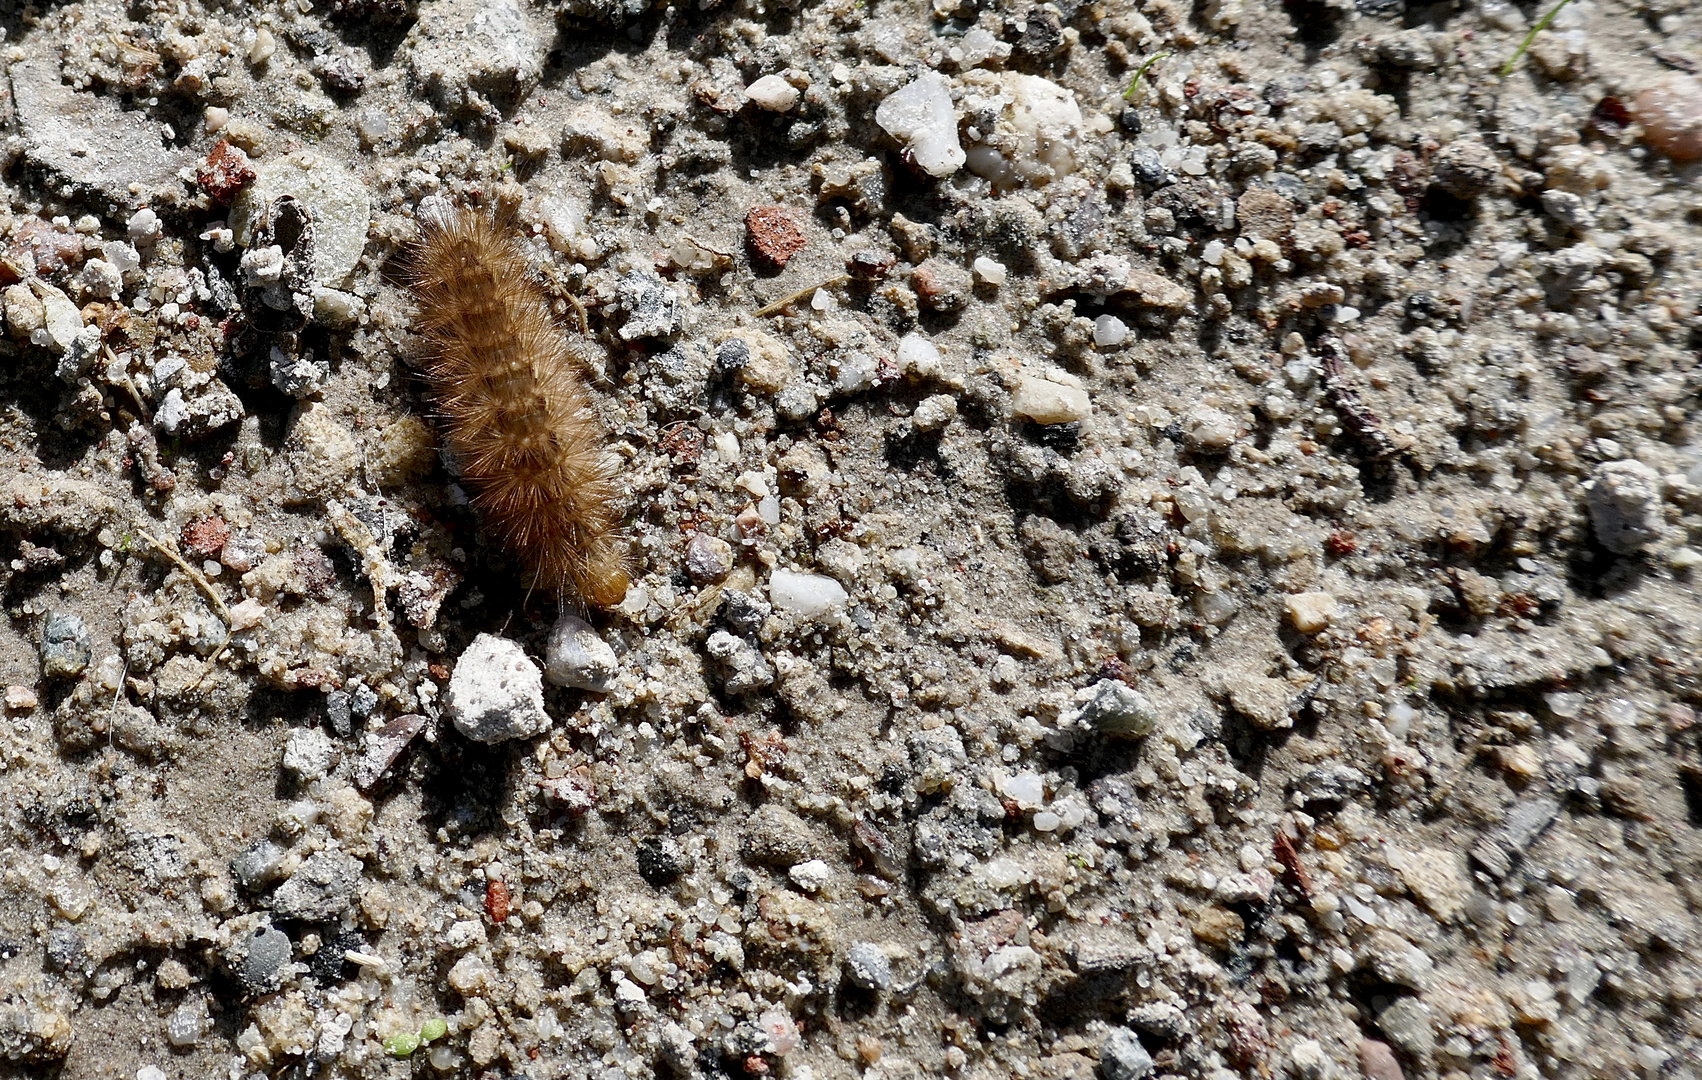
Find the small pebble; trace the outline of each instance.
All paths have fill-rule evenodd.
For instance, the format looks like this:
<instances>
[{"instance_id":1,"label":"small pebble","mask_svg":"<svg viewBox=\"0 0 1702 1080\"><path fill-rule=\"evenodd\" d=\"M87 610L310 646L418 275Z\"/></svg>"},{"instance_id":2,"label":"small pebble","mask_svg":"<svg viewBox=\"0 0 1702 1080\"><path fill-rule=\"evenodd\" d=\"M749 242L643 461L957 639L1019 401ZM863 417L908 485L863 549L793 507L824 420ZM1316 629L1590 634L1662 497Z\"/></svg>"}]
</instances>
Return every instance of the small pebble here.
<instances>
[{"instance_id":1,"label":"small pebble","mask_svg":"<svg viewBox=\"0 0 1702 1080\"><path fill-rule=\"evenodd\" d=\"M1007 279L1007 269L1005 265L985 256L979 256L972 262L972 269L978 280L987 285L995 288L1003 285Z\"/></svg>"},{"instance_id":2,"label":"small pebble","mask_svg":"<svg viewBox=\"0 0 1702 1080\"><path fill-rule=\"evenodd\" d=\"M1656 150L1677 161L1686 162L1702 158L1702 81L1684 73L1670 72L1657 78L1652 85L1639 92L1628 104L1628 111L1643 128L1645 141Z\"/></svg>"},{"instance_id":3,"label":"small pebble","mask_svg":"<svg viewBox=\"0 0 1702 1080\"><path fill-rule=\"evenodd\" d=\"M91 635L86 625L78 615L64 612L51 612L44 623L40 654L43 674L49 678L74 678L82 674L91 660Z\"/></svg>"},{"instance_id":4,"label":"small pebble","mask_svg":"<svg viewBox=\"0 0 1702 1080\"><path fill-rule=\"evenodd\" d=\"M544 676L552 685L572 687L606 694L613 686L619 672L619 662L613 650L588 623L569 613L563 613L552 631L546 650Z\"/></svg>"},{"instance_id":5,"label":"small pebble","mask_svg":"<svg viewBox=\"0 0 1702 1080\"><path fill-rule=\"evenodd\" d=\"M286 744L282 761L283 768L305 782L322 779L329 773L335 762L337 754L336 746L326 734L315 727L293 731Z\"/></svg>"},{"instance_id":6,"label":"small pebble","mask_svg":"<svg viewBox=\"0 0 1702 1080\"><path fill-rule=\"evenodd\" d=\"M492 743L535 736L548 728L551 722L543 707L541 671L516 642L489 634L480 634L458 660L444 698L445 709L460 733L477 742Z\"/></svg>"},{"instance_id":7,"label":"small pebble","mask_svg":"<svg viewBox=\"0 0 1702 1080\"><path fill-rule=\"evenodd\" d=\"M1113 315L1105 314L1095 319L1093 334L1095 345L1101 348L1114 348L1123 344L1128 335L1128 327L1121 319Z\"/></svg>"},{"instance_id":8,"label":"small pebble","mask_svg":"<svg viewBox=\"0 0 1702 1080\"><path fill-rule=\"evenodd\" d=\"M845 606L849 597L844 587L831 577L777 570L772 573L769 584L769 596L777 610L788 611L813 619Z\"/></svg>"},{"instance_id":9,"label":"small pebble","mask_svg":"<svg viewBox=\"0 0 1702 1080\"><path fill-rule=\"evenodd\" d=\"M1325 592L1307 592L1288 596L1285 602L1289 620L1296 630L1305 634L1315 634L1329 626L1337 611L1337 602L1334 596Z\"/></svg>"},{"instance_id":10,"label":"small pebble","mask_svg":"<svg viewBox=\"0 0 1702 1080\"><path fill-rule=\"evenodd\" d=\"M1049 380L1022 374L1011 398L1012 409L1017 414L1043 425L1061 424L1083 420L1091 414L1092 406L1088 393L1079 387L1067 386Z\"/></svg>"},{"instance_id":11,"label":"small pebble","mask_svg":"<svg viewBox=\"0 0 1702 1080\"><path fill-rule=\"evenodd\" d=\"M794 865L788 869L788 877L804 892L818 892L831 880L832 874L831 868L823 860L815 859Z\"/></svg>"},{"instance_id":12,"label":"small pebble","mask_svg":"<svg viewBox=\"0 0 1702 1080\"><path fill-rule=\"evenodd\" d=\"M685 563L687 574L695 583L702 584L714 583L725 579L733 568L733 548L728 542L717 537L700 533L687 544L685 554Z\"/></svg>"},{"instance_id":13,"label":"small pebble","mask_svg":"<svg viewBox=\"0 0 1702 1080\"><path fill-rule=\"evenodd\" d=\"M777 270L785 267L791 258L806 247L806 236L790 212L781 207L760 206L752 209L746 215L745 222L747 246L754 262L765 268Z\"/></svg>"},{"instance_id":14,"label":"small pebble","mask_svg":"<svg viewBox=\"0 0 1702 1080\"><path fill-rule=\"evenodd\" d=\"M892 971L890 959L879 946L870 942L856 942L849 950L846 960L847 975L854 984L867 990L885 991L892 985Z\"/></svg>"},{"instance_id":15,"label":"small pebble","mask_svg":"<svg viewBox=\"0 0 1702 1080\"><path fill-rule=\"evenodd\" d=\"M914 81L885 98L875 111L875 122L895 139L905 144L909 156L922 171L934 177L950 176L966 162L967 156L959 141L957 117L953 107L950 82L937 72L924 71Z\"/></svg>"},{"instance_id":16,"label":"small pebble","mask_svg":"<svg viewBox=\"0 0 1702 1080\"><path fill-rule=\"evenodd\" d=\"M745 89L745 93L753 104L772 112L788 112L800 99L800 91L778 74L771 74L758 79Z\"/></svg>"},{"instance_id":17,"label":"small pebble","mask_svg":"<svg viewBox=\"0 0 1702 1080\"><path fill-rule=\"evenodd\" d=\"M957 414L957 401L949 395L941 394L931 396L918 403L912 415L912 424L918 431L927 432L937 431L948 425Z\"/></svg>"},{"instance_id":18,"label":"small pebble","mask_svg":"<svg viewBox=\"0 0 1702 1080\"><path fill-rule=\"evenodd\" d=\"M281 982L283 968L291 959L292 947L289 937L274 927L266 926L249 941L244 960L238 976L248 994L257 995L276 990Z\"/></svg>"},{"instance_id":19,"label":"small pebble","mask_svg":"<svg viewBox=\"0 0 1702 1080\"><path fill-rule=\"evenodd\" d=\"M1112 1027L1100 1047L1100 1066L1105 1080L1143 1080L1152 1073L1154 1062L1135 1033L1126 1027Z\"/></svg>"}]
</instances>

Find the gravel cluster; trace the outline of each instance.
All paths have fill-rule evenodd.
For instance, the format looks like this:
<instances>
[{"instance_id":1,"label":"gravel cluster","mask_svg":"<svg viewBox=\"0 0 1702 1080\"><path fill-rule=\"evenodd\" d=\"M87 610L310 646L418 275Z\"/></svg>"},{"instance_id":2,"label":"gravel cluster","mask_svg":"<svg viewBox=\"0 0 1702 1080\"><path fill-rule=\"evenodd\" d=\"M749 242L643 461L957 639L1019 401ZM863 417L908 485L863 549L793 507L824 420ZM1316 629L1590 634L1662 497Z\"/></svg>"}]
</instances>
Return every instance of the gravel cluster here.
<instances>
[{"instance_id":1,"label":"gravel cluster","mask_svg":"<svg viewBox=\"0 0 1702 1080\"><path fill-rule=\"evenodd\" d=\"M0 14L9 77L0 178L0 773L0 1076L640 1078L1273 1078L1693 1077L1702 1066L1702 596L1702 434L1696 427L1702 228L1695 213L1702 15L1680 2L1570 3L1502 75L1539 10L1392 0L1101 3L401 0L246 5L89 2ZM481 533L417 379L405 253L428 199L489 208L518 229L591 382L626 492L633 587L606 613L533 592Z\"/></svg>"}]
</instances>

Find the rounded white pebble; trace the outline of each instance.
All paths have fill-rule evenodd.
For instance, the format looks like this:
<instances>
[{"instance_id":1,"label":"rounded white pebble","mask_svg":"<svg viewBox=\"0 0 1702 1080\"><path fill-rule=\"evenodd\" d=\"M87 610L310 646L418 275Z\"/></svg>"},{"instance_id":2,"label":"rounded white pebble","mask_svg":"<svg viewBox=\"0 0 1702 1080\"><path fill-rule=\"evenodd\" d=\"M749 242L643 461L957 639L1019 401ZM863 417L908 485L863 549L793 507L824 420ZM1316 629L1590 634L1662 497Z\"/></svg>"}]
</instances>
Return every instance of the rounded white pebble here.
<instances>
[{"instance_id":1,"label":"rounded white pebble","mask_svg":"<svg viewBox=\"0 0 1702 1080\"><path fill-rule=\"evenodd\" d=\"M1036 831L1047 833L1054 831L1059 827L1061 821L1058 815L1050 811L1040 811L1035 814L1032 823Z\"/></svg>"},{"instance_id":2,"label":"rounded white pebble","mask_svg":"<svg viewBox=\"0 0 1702 1080\"><path fill-rule=\"evenodd\" d=\"M745 89L746 95L755 104L764 109L775 112L787 112L798 102L801 92L778 74L769 74L758 79Z\"/></svg>"},{"instance_id":3,"label":"rounded white pebble","mask_svg":"<svg viewBox=\"0 0 1702 1080\"><path fill-rule=\"evenodd\" d=\"M775 570L770 577L769 596L775 608L796 613L807 618L817 618L845 605L850 597L843 586L833 578L822 575L797 573L783 570Z\"/></svg>"},{"instance_id":4,"label":"rounded white pebble","mask_svg":"<svg viewBox=\"0 0 1702 1080\"><path fill-rule=\"evenodd\" d=\"M922 377L938 376L942 369L942 358L938 349L931 341L917 333L908 333L900 341L895 355L901 370Z\"/></svg>"},{"instance_id":5,"label":"rounded white pebble","mask_svg":"<svg viewBox=\"0 0 1702 1080\"><path fill-rule=\"evenodd\" d=\"M553 629L547 645L544 675L552 685L572 687L605 694L612 688L620 667L613 650L589 624L569 613L564 613Z\"/></svg>"},{"instance_id":6,"label":"rounded white pebble","mask_svg":"<svg viewBox=\"0 0 1702 1080\"><path fill-rule=\"evenodd\" d=\"M1040 806L1044 799L1044 783L1042 777L1033 772L1026 772L1001 780L999 787L1001 794L1010 799L1023 809L1031 809Z\"/></svg>"},{"instance_id":7,"label":"rounded white pebble","mask_svg":"<svg viewBox=\"0 0 1702 1080\"><path fill-rule=\"evenodd\" d=\"M985 256L979 256L972 263L973 272L984 283L990 286L997 287L1003 285L1007 279L1007 269L1005 265Z\"/></svg>"},{"instance_id":8,"label":"rounded white pebble","mask_svg":"<svg viewBox=\"0 0 1702 1080\"><path fill-rule=\"evenodd\" d=\"M1128 333L1127 325L1119 318L1113 315L1105 314L1095 318L1093 334L1095 345L1102 348L1118 347L1126 340Z\"/></svg>"},{"instance_id":9,"label":"rounded white pebble","mask_svg":"<svg viewBox=\"0 0 1702 1080\"><path fill-rule=\"evenodd\" d=\"M136 1080L167 1080L166 1074L159 1068L155 1066L150 1065L143 1067L136 1072Z\"/></svg>"}]
</instances>

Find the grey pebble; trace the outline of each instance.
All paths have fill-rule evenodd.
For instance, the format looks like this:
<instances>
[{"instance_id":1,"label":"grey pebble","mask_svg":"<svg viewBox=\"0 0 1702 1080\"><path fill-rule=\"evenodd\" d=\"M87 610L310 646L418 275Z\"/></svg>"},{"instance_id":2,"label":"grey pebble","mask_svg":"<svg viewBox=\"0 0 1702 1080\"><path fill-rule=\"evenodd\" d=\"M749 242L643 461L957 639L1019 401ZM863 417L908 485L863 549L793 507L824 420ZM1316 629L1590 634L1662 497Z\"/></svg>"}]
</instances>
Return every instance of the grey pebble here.
<instances>
[{"instance_id":1,"label":"grey pebble","mask_svg":"<svg viewBox=\"0 0 1702 1080\"><path fill-rule=\"evenodd\" d=\"M1431 1007L1420 999L1415 997L1401 997L1379 1012L1377 1022L1391 1044L1414 1055L1427 1055L1435 1049L1436 1041Z\"/></svg>"},{"instance_id":2,"label":"grey pebble","mask_svg":"<svg viewBox=\"0 0 1702 1080\"><path fill-rule=\"evenodd\" d=\"M348 738L353 732L350 695L338 689L326 696L326 718L334 733L341 738Z\"/></svg>"},{"instance_id":3,"label":"grey pebble","mask_svg":"<svg viewBox=\"0 0 1702 1080\"><path fill-rule=\"evenodd\" d=\"M1096 685L1094 695L1081 709L1081 718L1105 734L1135 738L1143 737L1151 733L1157 722L1157 711L1146 697L1116 679L1104 679Z\"/></svg>"},{"instance_id":4,"label":"grey pebble","mask_svg":"<svg viewBox=\"0 0 1702 1080\"><path fill-rule=\"evenodd\" d=\"M238 977L250 995L257 995L277 990L281 984L284 966L289 963L292 953L291 941L286 934L270 925L258 931L250 941Z\"/></svg>"},{"instance_id":5,"label":"grey pebble","mask_svg":"<svg viewBox=\"0 0 1702 1080\"><path fill-rule=\"evenodd\" d=\"M1586 489L1586 499L1592 524L1602 546L1617 554L1631 555L1661 538L1665 528L1661 503L1661 479L1655 471L1637 460L1607 462L1597 467Z\"/></svg>"},{"instance_id":6,"label":"grey pebble","mask_svg":"<svg viewBox=\"0 0 1702 1080\"><path fill-rule=\"evenodd\" d=\"M42 640L40 652L43 674L50 678L74 678L82 674L91 661L91 635L84 621L75 614L63 612L51 612L43 624Z\"/></svg>"},{"instance_id":7,"label":"grey pebble","mask_svg":"<svg viewBox=\"0 0 1702 1080\"><path fill-rule=\"evenodd\" d=\"M1144 1080L1153 1070L1153 1060L1133 1031L1124 1027L1114 1027L1107 1035L1100 1048L1101 1071L1106 1080Z\"/></svg>"},{"instance_id":8,"label":"grey pebble","mask_svg":"<svg viewBox=\"0 0 1702 1080\"><path fill-rule=\"evenodd\" d=\"M270 839L263 838L253 842L232 860L230 866L233 877L241 888L253 891L263 888L277 880L285 852L282 847Z\"/></svg>"},{"instance_id":9,"label":"grey pebble","mask_svg":"<svg viewBox=\"0 0 1702 1080\"><path fill-rule=\"evenodd\" d=\"M1511 872L1513 864L1559 814L1560 802L1549 795L1533 795L1520 800L1504 816L1500 827L1484 835L1470 850L1471 858L1497 879L1504 878Z\"/></svg>"},{"instance_id":10,"label":"grey pebble","mask_svg":"<svg viewBox=\"0 0 1702 1080\"><path fill-rule=\"evenodd\" d=\"M722 678L722 688L728 695L737 695L768 687L774 683L775 671L758 649L743 639L725 630L719 630L711 634L704 647L709 656L718 663Z\"/></svg>"},{"instance_id":11,"label":"grey pebble","mask_svg":"<svg viewBox=\"0 0 1702 1080\"><path fill-rule=\"evenodd\" d=\"M272 894L271 906L273 911L279 918L321 922L336 918L346 910L354 898L361 877L362 865L359 859L345 853L326 850L310 857Z\"/></svg>"},{"instance_id":12,"label":"grey pebble","mask_svg":"<svg viewBox=\"0 0 1702 1080\"><path fill-rule=\"evenodd\" d=\"M858 942L851 947L847 955L846 964L847 974L852 983L864 989L882 991L889 989L892 983L892 972L890 960L877 944L866 942Z\"/></svg>"},{"instance_id":13,"label":"grey pebble","mask_svg":"<svg viewBox=\"0 0 1702 1080\"><path fill-rule=\"evenodd\" d=\"M58 927L48 933L46 943L46 955L51 968L69 973L80 973L90 960L82 935L68 927Z\"/></svg>"}]
</instances>

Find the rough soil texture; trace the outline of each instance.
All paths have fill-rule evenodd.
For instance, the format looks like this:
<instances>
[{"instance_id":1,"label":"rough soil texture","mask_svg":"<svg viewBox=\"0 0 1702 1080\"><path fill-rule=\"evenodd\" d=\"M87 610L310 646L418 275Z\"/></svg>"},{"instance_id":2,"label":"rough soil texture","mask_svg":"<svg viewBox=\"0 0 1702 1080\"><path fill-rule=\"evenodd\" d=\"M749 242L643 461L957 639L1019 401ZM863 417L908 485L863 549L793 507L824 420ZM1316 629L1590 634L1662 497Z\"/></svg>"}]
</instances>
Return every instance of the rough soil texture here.
<instances>
[{"instance_id":1,"label":"rough soil texture","mask_svg":"<svg viewBox=\"0 0 1702 1080\"><path fill-rule=\"evenodd\" d=\"M645 6L644 0L341 0L222 6L188 1L5 7L0 380L0 1076L102 1077L961 1078L1695 1077L1702 1064L1702 602L1702 436L1695 419L1702 222L1684 110L1701 115L1702 12L1681 0L1582 0L1500 77L1539 8L1373 0L1062 3L888 0ZM623 480L632 585L621 605L574 624L483 536L432 425L405 265L426 198L508 215L584 364Z\"/></svg>"}]
</instances>

